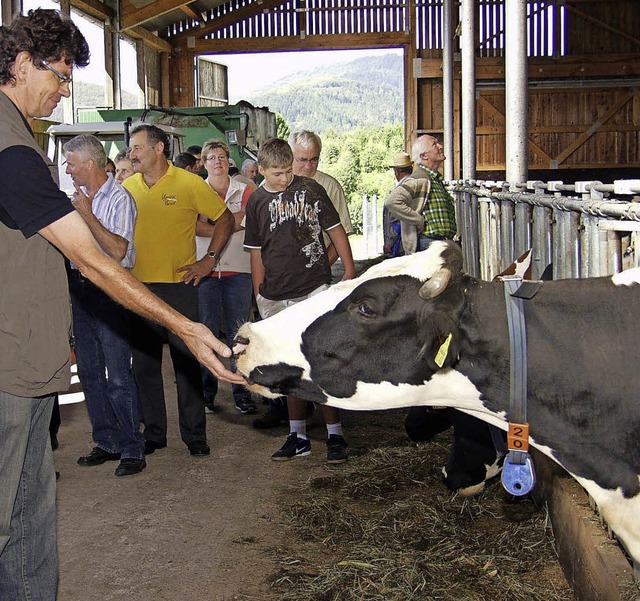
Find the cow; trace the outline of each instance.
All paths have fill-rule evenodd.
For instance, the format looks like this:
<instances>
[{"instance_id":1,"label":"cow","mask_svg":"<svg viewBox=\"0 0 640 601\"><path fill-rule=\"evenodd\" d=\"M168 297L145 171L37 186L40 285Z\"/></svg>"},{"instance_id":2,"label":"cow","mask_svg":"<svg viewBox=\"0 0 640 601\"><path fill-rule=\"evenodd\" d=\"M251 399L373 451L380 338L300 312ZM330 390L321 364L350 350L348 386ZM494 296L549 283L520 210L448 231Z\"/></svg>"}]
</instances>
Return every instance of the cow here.
<instances>
[{"instance_id":1,"label":"cow","mask_svg":"<svg viewBox=\"0 0 640 601\"><path fill-rule=\"evenodd\" d=\"M412 406L405 417L405 430L410 439L417 442L424 442L432 440L434 436L450 428L454 431L452 447L447 463L442 469L444 482L450 490L456 491L463 496L469 496L481 493L487 483L494 479L501 473L507 448L503 436L498 434L499 430L477 418L454 409L445 407ZM529 249L493 279L500 280L508 276L515 276L527 280L531 278L532 268L532 253ZM551 279L549 271L545 270L540 279Z\"/></svg>"},{"instance_id":2,"label":"cow","mask_svg":"<svg viewBox=\"0 0 640 601\"><path fill-rule=\"evenodd\" d=\"M266 320L240 327L234 348L238 368L254 391L271 397L289 394L349 410L377 410L425 405L453 407L506 430L509 417L510 350L503 283L480 281L463 273L461 251L451 242L435 242L424 252L385 261L354 280L343 282ZM640 377L636 362L640 356L640 269L632 269L611 277L546 282L525 307L528 342L528 418L531 444L565 468L590 493L608 523L634 559L640 562L640 403L637 399ZM450 341L441 361L435 361L446 340Z\"/></svg>"}]
</instances>

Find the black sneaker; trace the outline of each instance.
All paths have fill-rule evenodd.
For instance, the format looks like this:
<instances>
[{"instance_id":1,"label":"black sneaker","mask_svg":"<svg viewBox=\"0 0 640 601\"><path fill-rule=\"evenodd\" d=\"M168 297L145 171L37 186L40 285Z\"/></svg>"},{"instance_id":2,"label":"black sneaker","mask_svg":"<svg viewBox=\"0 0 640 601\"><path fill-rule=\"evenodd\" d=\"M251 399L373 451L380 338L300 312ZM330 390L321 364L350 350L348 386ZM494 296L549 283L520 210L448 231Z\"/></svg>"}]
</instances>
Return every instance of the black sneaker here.
<instances>
[{"instance_id":1,"label":"black sneaker","mask_svg":"<svg viewBox=\"0 0 640 601\"><path fill-rule=\"evenodd\" d=\"M284 424L288 424L289 419L286 408L280 409L275 409L270 406L264 416L253 421L253 427L259 429L264 429L273 428Z\"/></svg>"},{"instance_id":2,"label":"black sneaker","mask_svg":"<svg viewBox=\"0 0 640 601\"><path fill-rule=\"evenodd\" d=\"M343 436L339 435L331 434L328 438L326 443L327 447L327 463L334 464L340 464L346 462L348 459L348 446Z\"/></svg>"},{"instance_id":3,"label":"black sneaker","mask_svg":"<svg viewBox=\"0 0 640 601\"><path fill-rule=\"evenodd\" d=\"M257 407L254 401L250 398L242 397L235 400L235 405L237 410L244 414L251 415L257 413Z\"/></svg>"},{"instance_id":4,"label":"black sneaker","mask_svg":"<svg viewBox=\"0 0 640 601\"><path fill-rule=\"evenodd\" d=\"M281 448L272 455L272 460L277 461L286 461L296 457L308 456L311 452L311 444L309 439L303 439L298 437L296 433L289 434L285 443Z\"/></svg>"}]
</instances>

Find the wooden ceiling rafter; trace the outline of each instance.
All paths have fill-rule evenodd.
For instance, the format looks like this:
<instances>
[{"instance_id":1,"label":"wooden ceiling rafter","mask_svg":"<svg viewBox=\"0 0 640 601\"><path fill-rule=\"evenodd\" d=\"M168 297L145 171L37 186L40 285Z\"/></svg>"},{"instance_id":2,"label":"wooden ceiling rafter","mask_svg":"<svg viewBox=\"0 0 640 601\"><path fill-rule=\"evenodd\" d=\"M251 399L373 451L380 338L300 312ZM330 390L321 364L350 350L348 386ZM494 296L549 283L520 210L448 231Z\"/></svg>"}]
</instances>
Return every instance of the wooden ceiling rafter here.
<instances>
[{"instance_id":1,"label":"wooden ceiling rafter","mask_svg":"<svg viewBox=\"0 0 640 601\"><path fill-rule=\"evenodd\" d=\"M188 38L192 38L201 39L208 35L227 27L253 17L263 12L272 10L284 4L283 0L258 0L250 4L237 9L231 10L220 17L207 21L205 25L183 31L169 38L172 42L174 46L183 46ZM233 3L226 3L230 5Z\"/></svg>"},{"instance_id":2,"label":"wooden ceiling rafter","mask_svg":"<svg viewBox=\"0 0 640 601\"><path fill-rule=\"evenodd\" d=\"M360 49L405 47L409 42L409 34L394 32L382 32L378 33L342 34L320 35L307 35L303 38L296 36L282 36L247 38L243 40L242 48L238 48L238 39L228 39L196 40L195 45L191 50L197 54L224 54L228 53L239 54L246 53L315 50L337 50Z\"/></svg>"},{"instance_id":3,"label":"wooden ceiling rafter","mask_svg":"<svg viewBox=\"0 0 640 601\"><path fill-rule=\"evenodd\" d=\"M158 0L138 9L129 4L123 11L121 19L122 23L122 31L127 30L133 27L141 25L150 20L162 15L187 6L193 1L191 0L185 2L185 0ZM193 9L189 9L194 13Z\"/></svg>"},{"instance_id":4,"label":"wooden ceiling rafter","mask_svg":"<svg viewBox=\"0 0 640 601\"><path fill-rule=\"evenodd\" d=\"M126 31L126 34L135 39L143 41L146 45L159 52L164 52L171 53L173 49L170 43L145 29L142 27L134 27Z\"/></svg>"}]
</instances>

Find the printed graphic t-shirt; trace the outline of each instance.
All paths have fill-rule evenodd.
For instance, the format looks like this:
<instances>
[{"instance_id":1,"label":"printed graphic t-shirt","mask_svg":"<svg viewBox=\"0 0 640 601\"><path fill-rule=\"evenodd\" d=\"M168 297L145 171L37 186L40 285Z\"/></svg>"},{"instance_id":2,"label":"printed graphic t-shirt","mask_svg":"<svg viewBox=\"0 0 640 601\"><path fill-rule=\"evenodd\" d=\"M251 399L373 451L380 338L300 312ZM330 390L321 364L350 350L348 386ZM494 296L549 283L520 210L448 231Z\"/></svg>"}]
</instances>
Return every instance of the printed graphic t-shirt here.
<instances>
[{"instance_id":1,"label":"printed graphic t-shirt","mask_svg":"<svg viewBox=\"0 0 640 601\"><path fill-rule=\"evenodd\" d=\"M331 273L322 236L322 230L329 230L340 225L340 219L324 188L309 178L294 176L285 192L269 192L262 186L251 195L247 205L246 214L245 247L249 249L260 249L266 276L259 290L263 297L273 300L283 300L304 296L322 284L331 283Z\"/></svg>"}]
</instances>

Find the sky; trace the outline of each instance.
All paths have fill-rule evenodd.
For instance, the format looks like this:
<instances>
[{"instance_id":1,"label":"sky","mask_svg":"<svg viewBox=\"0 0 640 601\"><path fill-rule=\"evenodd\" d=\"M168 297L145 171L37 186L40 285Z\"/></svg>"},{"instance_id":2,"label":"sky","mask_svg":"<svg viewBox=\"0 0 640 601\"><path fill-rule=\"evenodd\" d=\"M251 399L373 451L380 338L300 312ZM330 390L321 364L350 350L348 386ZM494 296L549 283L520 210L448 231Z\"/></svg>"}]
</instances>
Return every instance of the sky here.
<instances>
[{"instance_id":1,"label":"sky","mask_svg":"<svg viewBox=\"0 0 640 601\"><path fill-rule=\"evenodd\" d=\"M248 97L252 92L297 72L313 69L322 66L347 62L362 57L393 53L402 54L402 49L389 49L371 50L348 50L268 53L228 55L209 55L204 58L228 66L229 102L233 104ZM74 70L74 80L105 85L104 60L104 41L102 29L88 19L82 17L73 10L72 17L89 43L91 54L91 61L88 67ZM138 93L136 68L121 69L122 89L134 94ZM135 46L123 41L120 46L121 56L121 65L134 65L136 61ZM37 7L59 9L59 3L49 0L23 0L23 12Z\"/></svg>"}]
</instances>

